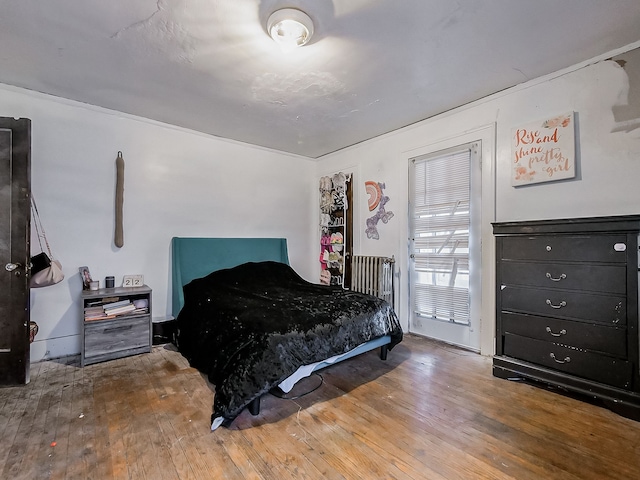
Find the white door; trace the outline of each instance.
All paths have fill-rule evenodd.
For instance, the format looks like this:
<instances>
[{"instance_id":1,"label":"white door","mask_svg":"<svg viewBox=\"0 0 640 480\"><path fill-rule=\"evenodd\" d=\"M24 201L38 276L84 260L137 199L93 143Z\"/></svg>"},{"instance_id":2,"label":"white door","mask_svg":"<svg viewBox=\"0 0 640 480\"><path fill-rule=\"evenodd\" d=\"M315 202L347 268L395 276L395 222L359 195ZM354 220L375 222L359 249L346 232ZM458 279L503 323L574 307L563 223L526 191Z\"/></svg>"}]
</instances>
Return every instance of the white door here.
<instances>
[{"instance_id":1,"label":"white door","mask_svg":"<svg viewBox=\"0 0 640 480\"><path fill-rule=\"evenodd\" d=\"M478 141L411 158L409 164L410 200L409 210L410 222L409 248L410 270L410 307L409 332L426 336L478 351L480 347L481 272L481 142Z\"/></svg>"}]
</instances>

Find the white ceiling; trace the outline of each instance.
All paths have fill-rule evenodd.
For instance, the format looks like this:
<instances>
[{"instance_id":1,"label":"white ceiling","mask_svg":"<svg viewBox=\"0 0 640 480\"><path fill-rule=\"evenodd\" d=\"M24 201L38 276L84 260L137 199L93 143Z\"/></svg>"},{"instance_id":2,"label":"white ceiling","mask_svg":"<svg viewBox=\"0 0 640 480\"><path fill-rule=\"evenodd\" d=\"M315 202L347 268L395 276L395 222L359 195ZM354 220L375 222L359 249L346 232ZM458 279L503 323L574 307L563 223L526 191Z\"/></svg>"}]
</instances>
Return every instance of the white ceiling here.
<instances>
[{"instance_id":1,"label":"white ceiling","mask_svg":"<svg viewBox=\"0 0 640 480\"><path fill-rule=\"evenodd\" d=\"M315 158L418 121L495 92L581 62L640 40L640 0L137 0L0 0L0 82L136 115L227 138ZM264 31L269 14L281 7L300 7L315 21L315 34L309 45L284 55Z\"/></svg>"}]
</instances>

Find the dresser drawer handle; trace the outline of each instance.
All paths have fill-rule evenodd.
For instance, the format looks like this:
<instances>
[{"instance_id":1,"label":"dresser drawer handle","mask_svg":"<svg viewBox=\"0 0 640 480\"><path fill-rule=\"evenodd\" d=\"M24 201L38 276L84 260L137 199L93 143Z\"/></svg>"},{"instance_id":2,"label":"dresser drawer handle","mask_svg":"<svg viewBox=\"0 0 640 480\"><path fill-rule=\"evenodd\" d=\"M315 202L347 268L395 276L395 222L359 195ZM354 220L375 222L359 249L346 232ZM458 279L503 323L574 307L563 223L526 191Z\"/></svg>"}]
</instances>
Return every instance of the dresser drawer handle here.
<instances>
[{"instance_id":1,"label":"dresser drawer handle","mask_svg":"<svg viewBox=\"0 0 640 480\"><path fill-rule=\"evenodd\" d=\"M558 277L556 278L552 277L552 274L547 272L545 277L555 282L558 282L562 280L567 278L567 275L563 273Z\"/></svg>"},{"instance_id":2,"label":"dresser drawer handle","mask_svg":"<svg viewBox=\"0 0 640 480\"><path fill-rule=\"evenodd\" d=\"M562 329L559 333L554 333L551 328L552 327L547 326L546 328L546 332L555 337L559 337L563 335L566 335L567 333L566 329Z\"/></svg>"},{"instance_id":3,"label":"dresser drawer handle","mask_svg":"<svg viewBox=\"0 0 640 480\"><path fill-rule=\"evenodd\" d=\"M569 363L570 361L570 357L568 356L563 359L565 360L558 360L555 355L554 353L550 353L550 357L557 363L563 364L565 363Z\"/></svg>"},{"instance_id":4,"label":"dresser drawer handle","mask_svg":"<svg viewBox=\"0 0 640 480\"><path fill-rule=\"evenodd\" d=\"M560 301L562 302L558 305L553 305L550 299L547 299L545 303L555 309L559 309L566 306L567 305L566 301Z\"/></svg>"}]
</instances>

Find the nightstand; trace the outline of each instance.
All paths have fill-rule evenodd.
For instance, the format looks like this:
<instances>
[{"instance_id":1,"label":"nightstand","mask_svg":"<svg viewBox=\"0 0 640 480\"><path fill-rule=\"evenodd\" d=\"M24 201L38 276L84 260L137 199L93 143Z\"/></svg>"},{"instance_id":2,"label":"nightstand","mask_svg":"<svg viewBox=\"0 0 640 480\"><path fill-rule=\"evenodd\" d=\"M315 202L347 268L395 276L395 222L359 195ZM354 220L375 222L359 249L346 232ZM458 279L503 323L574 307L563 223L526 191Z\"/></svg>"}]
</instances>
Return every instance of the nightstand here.
<instances>
[{"instance_id":1,"label":"nightstand","mask_svg":"<svg viewBox=\"0 0 640 480\"><path fill-rule=\"evenodd\" d=\"M84 290L81 295L82 307L81 364L82 366L137 354L150 352L152 343L151 311L152 301L152 289L145 285L140 287L120 287L95 290ZM100 308L113 306L120 302L121 310L117 313L112 312L100 314ZM137 306L146 305L146 307L134 308ZM128 305L133 305L133 309Z\"/></svg>"}]
</instances>

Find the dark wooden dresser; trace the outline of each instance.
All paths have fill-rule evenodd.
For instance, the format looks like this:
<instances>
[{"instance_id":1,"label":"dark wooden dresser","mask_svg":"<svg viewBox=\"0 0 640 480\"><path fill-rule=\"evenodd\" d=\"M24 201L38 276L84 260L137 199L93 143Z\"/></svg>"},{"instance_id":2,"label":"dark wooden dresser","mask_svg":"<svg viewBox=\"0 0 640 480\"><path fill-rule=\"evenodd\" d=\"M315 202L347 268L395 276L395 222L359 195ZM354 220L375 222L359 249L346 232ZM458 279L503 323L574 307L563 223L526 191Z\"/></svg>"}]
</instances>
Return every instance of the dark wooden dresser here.
<instances>
[{"instance_id":1,"label":"dark wooden dresser","mask_svg":"<svg viewBox=\"0 0 640 480\"><path fill-rule=\"evenodd\" d=\"M640 421L640 393L638 311L638 239L640 231L640 215L495 223L497 270L497 311L496 354L493 360L493 375L501 378L533 380L600 401L611 410Z\"/></svg>"}]
</instances>

